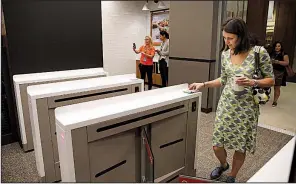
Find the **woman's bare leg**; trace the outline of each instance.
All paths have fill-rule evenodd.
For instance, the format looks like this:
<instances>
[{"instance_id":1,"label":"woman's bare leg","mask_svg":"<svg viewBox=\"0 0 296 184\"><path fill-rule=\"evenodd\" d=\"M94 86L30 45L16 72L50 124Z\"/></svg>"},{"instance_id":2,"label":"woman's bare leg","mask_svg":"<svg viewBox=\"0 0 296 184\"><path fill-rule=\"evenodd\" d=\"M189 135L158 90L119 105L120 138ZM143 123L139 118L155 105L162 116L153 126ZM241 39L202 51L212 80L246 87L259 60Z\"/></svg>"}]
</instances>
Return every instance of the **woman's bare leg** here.
<instances>
[{"instance_id":1,"label":"woman's bare leg","mask_svg":"<svg viewBox=\"0 0 296 184\"><path fill-rule=\"evenodd\" d=\"M280 90L281 86L274 86L274 102L278 102L277 101L279 98L280 94Z\"/></svg>"},{"instance_id":2,"label":"woman's bare leg","mask_svg":"<svg viewBox=\"0 0 296 184\"><path fill-rule=\"evenodd\" d=\"M216 156L220 162L221 164L221 166L226 166L227 162L226 160L227 156L226 149L225 151L224 147L219 147L213 146L213 149Z\"/></svg>"},{"instance_id":3,"label":"woman's bare leg","mask_svg":"<svg viewBox=\"0 0 296 184\"><path fill-rule=\"evenodd\" d=\"M233 158L233 161L231 173L230 172L229 176L236 177L238 172L242 166L244 162L246 154L247 153L243 153L241 152L235 151Z\"/></svg>"}]
</instances>

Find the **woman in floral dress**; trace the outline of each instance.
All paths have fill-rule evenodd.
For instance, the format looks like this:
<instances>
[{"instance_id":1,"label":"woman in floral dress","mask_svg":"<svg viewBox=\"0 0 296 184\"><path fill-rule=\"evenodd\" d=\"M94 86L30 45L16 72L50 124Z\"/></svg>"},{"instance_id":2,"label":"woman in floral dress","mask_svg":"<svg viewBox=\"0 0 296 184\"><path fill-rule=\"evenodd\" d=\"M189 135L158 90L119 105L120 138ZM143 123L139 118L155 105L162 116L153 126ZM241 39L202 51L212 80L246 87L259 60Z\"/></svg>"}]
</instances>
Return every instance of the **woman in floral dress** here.
<instances>
[{"instance_id":1,"label":"woman in floral dress","mask_svg":"<svg viewBox=\"0 0 296 184\"><path fill-rule=\"evenodd\" d=\"M227 177L226 182L235 182L236 175L243 164L245 159L246 151L253 153L255 152L257 127L259 112L259 107L255 102L252 93L252 87L270 87L274 85L274 79L272 66L269 55L265 49L261 46L260 53L260 69L264 77L263 79L257 80L252 79L255 69L255 64L254 47L251 47L250 43L250 39L246 24L242 19L234 18L226 21L223 25L223 36L224 40L223 45L223 51L221 55L221 77L211 81L200 83L194 83L189 86L189 89L194 90L199 90L203 88L210 88L224 86L224 88L219 101L215 120L213 136L213 150L221 165L213 170L209 177L212 179L219 179L223 172L229 169L229 165L226 160L227 155L225 149L234 149L235 151L233 158L232 169ZM244 86L243 91L238 94L234 92L233 85ZM238 74L243 75L243 77L235 78Z\"/></svg>"}]
</instances>

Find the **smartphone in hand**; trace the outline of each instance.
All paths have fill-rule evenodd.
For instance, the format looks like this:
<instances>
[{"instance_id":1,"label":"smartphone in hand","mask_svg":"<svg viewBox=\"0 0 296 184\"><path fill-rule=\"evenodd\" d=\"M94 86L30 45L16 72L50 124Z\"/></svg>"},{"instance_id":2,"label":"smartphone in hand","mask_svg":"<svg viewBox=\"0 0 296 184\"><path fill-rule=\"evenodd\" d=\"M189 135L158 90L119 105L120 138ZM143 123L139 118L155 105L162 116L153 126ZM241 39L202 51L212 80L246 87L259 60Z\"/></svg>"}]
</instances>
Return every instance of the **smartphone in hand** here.
<instances>
[{"instance_id":1,"label":"smartphone in hand","mask_svg":"<svg viewBox=\"0 0 296 184\"><path fill-rule=\"evenodd\" d=\"M137 44L133 43L133 49L136 49L136 45Z\"/></svg>"},{"instance_id":2,"label":"smartphone in hand","mask_svg":"<svg viewBox=\"0 0 296 184\"><path fill-rule=\"evenodd\" d=\"M192 90L186 89L182 91L185 93L190 94L198 92L198 90Z\"/></svg>"}]
</instances>

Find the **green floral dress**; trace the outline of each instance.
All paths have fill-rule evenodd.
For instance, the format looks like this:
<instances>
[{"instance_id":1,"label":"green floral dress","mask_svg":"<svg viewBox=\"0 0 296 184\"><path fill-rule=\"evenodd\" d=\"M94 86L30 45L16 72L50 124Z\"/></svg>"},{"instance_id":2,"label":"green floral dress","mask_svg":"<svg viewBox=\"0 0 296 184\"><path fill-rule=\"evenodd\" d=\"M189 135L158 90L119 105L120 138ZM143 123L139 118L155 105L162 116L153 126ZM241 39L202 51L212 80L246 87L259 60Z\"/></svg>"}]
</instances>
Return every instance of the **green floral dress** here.
<instances>
[{"instance_id":1,"label":"green floral dress","mask_svg":"<svg viewBox=\"0 0 296 184\"><path fill-rule=\"evenodd\" d=\"M251 87L245 87L244 91L240 94L234 94L232 87L233 79L236 74L242 74L251 79L255 70L255 63L254 48L252 48L246 58L241 65L235 65L231 63L230 56L230 50L224 51L221 56L221 75L220 80L224 88L218 104L215 120L213 136L213 146L222 147L236 150L234 151L244 152L248 151L252 153L255 153L257 128L259 112L259 105L255 104ZM263 47L260 50L260 68L263 76L273 78L273 70L269 55Z\"/></svg>"}]
</instances>

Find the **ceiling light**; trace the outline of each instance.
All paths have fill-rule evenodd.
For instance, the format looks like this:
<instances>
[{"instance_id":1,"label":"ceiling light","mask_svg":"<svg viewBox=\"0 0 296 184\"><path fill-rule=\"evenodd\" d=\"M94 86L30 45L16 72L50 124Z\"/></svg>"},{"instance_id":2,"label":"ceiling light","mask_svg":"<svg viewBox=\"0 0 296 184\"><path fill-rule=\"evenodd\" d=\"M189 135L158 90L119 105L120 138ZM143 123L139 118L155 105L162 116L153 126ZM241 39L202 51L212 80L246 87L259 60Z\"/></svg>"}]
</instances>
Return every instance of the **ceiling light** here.
<instances>
[{"instance_id":1,"label":"ceiling light","mask_svg":"<svg viewBox=\"0 0 296 184\"><path fill-rule=\"evenodd\" d=\"M147 1L144 5L142 9L142 10L147 11L149 11L148 4L148 0Z\"/></svg>"}]
</instances>

